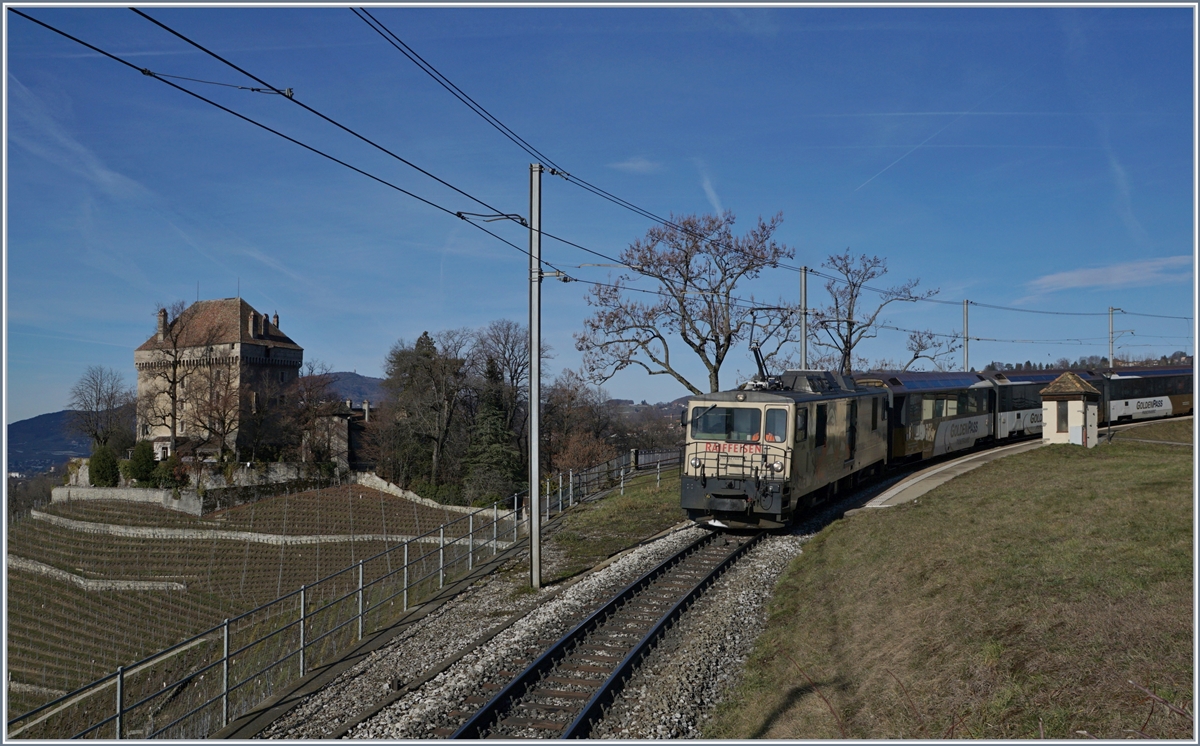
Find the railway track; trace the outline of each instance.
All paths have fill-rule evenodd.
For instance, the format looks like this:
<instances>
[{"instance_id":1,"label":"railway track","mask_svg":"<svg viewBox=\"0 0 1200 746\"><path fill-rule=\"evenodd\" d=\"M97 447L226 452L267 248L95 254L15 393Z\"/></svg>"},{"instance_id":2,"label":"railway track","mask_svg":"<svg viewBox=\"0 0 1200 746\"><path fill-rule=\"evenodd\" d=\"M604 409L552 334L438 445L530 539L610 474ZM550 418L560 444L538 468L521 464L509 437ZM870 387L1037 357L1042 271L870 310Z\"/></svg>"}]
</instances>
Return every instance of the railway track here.
<instances>
[{"instance_id":1,"label":"railway track","mask_svg":"<svg viewBox=\"0 0 1200 746\"><path fill-rule=\"evenodd\" d=\"M610 702L633 673L643 655L650 650L657 639L715 579L764 535L737 535L714 533L700 538L637 579L551 645L491 699L469 698L467 704L481 704L479 711L453 713L466 721L451 733L438 733L456 738L585 738Z\"/></svg>"}]
</instances>

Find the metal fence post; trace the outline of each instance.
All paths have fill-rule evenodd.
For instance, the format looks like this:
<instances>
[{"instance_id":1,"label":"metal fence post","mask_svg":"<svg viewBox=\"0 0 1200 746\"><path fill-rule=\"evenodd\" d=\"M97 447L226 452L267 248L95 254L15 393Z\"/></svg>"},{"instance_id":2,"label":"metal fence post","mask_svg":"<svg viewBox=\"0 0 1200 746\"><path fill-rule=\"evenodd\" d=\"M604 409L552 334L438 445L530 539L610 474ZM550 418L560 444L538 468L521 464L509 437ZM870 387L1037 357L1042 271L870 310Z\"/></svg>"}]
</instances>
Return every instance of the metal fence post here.
<instances>
[{"instance_id":1,"label":"metal fence post","mask_svg":"<svg viewBox=\"0 0 1200 746\"><path fill-rule=\"evenodd\" d=\"M470 513L468 516L469 529L468 544L468 570L469 572L473 570L474 538L474 513Z\"/></svg>"},{"instance_id":2,"label":"metal fence post","mask_svg":"<svg viewBox=\"0 0 1200 746\"><path fill-rule=\"evenodd\" d=\"M558 510L561 514L562 510L563 484L563 476L560 471L558 478Z\"/></svg>"},{"instance_id":3,"label":"metal fence post","mask_svg":"<svg viewBox=\"0 0 1200 746\"><path fill-rule=\"evenodd\" d=\"M493 557L495 557L498 550L497 546L498 534L498 503L493 503L492 541Z\"/></svg>"},{"instance_id":4,"label":"metal fence post","mask_svg":"<svg viewBox=\"0 0 1200 746\"><path fill-rule=\"evenodd\" d=\"M403 592L403 611L407 612L408 608L409 571L409 545L412 540L407 540L404 545Z\"/></svg>"},{"instance_id":5,"label":"metal fence post","mask_svg":"<svg viewBox=\"0 0 1200 746\"><path fill-rule=\"evenodd\" d=\"M364 561L360 560L358 564L358 637L359 640L363 639L364 627Z\"/></svg>"},{"instance_id":6,"label":"metal fence post","mask_svg":"<svg viewBox=\"0 0 1200 746\"><path fill-rule=\"evenodd\" d=\"M116 740L122 739L123 699L124 670L122 666L118 666L117 670L116 691L116 718L115 722Z\"/></svg>"},{"instance_id":7,"label":"metal fence post","mask_svg":"<svg viewBox=\"0 0 1200 746\"><path fill-rule=\"evenodd\" d=\"M445 538L444 525L439 528L439 589L444 588L444 571L445 565L444 558Z\"/></svg>"},{"instance_id":8,"label":"metal fence post","mask_svg":"<svg viewBox=\"0 0 1200 746\"><path fill-rule=\"evenodd\" d=\"M545 499L546 503L545 510L545 516L547 521L549 520L551 503L550 498L550 480L547 476L546 482Z\"/></svg>"},{"instance_id":9,"label":"metal fence post","mask_svg":"<svg viewBox=\"0 0 1200 746\"><path fill-rule=\"evenodd\" d=\"M568 503L569 507L573 507L574 503L574 498L573 496L574 490L573 469L569 470L568 487Z\"/></svg>"},{"instance_id":10,"label":"metal fence post","mask_svg":"<svg viewBox=\"0 0 1200 746\"><path fill-rule=\"evenodd\" d=\"M229 652L230 648L229 639L229 619L225 618L223 625L223 650L222 683L222 727L228 726L229 704Z\"/></svg>"},{"instance_id":11,"label":"metal fence post","mask_svg":"<svg viewBox=\"0 0 1200 746\"><path fill-rule=\"evenodd\" d=\"M661 461L656 461L656 490L661 489Z\"/></svg>"},{"instance_id":12,"label":"metal fence post","mask_svg":"<svg viewBox=\"0 0 1200 746\"><path fill-rule=\"evenodd\" d=\"M623 496L625 493L625 473L626 469L622 468L620 474L620 494Z\"/></svg>"},{"instance_id":13,"label":"metal fence post","mask_svg":"<svg viewBox=\"0 0 1200 746\"><path fill-rule=\"evenodd\" d=\"M301 677L305 676L306 666L305 656L306 638L306 586L302 585L300 591L300 646L299 650L300 672Z\"/></svg>"}]
</instances>

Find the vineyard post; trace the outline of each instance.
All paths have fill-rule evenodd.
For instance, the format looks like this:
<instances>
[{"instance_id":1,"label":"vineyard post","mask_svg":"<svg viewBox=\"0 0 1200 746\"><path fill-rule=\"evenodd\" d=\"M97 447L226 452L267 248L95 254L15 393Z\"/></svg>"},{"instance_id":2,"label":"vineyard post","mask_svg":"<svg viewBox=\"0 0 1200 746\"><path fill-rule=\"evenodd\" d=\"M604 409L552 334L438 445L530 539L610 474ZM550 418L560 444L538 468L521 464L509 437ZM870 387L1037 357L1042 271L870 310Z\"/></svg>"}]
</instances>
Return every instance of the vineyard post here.
<instances>
[{"instance_id":1,"label":"vineyard post","mask_svg":"<svg viewBox=\"0 0 1200 746\"><path fill-rule=\"evenodd\" d=\"M474 538L474 517L475 513L470 513L468 516L469 527L468 546L468 570L469 572L473 570Z\"/></svg>"},{"instance_id":2,"label":"vineyard post","mask_svg":"<svg viewBox=\"0 0 1200 746\"><path fill-rule=\"evenodd\" d=\"M116 693L116 719L115 721L116 739L120 740L122 736L123 698L124 670L123 666L118 666L117 670Z\"/></svg>"},{"instance_id":3,"label":"vineyard post","mask_svg":"<svg viewBox=\"0 0 1200 746\"><path fill-rule=\"evenodd\" d=\"M358 599L358 640L363 639L364 615L364 574L363 559L358 562L358 589L357 593Z\"/></svg>"},{"instance_id":4,"label":"vineyard post","mask_svg":"<svg viewBox=\"0 0 1200 746\"><path fill-rule=\"evenodd\" d=\"M444 588L444 570L445 566L444 557L445 540L444 523L439 529L439 589Z\"/></svg>"},{"instance_id":5,"label":"vineyard post","mask_svg":"<svg viewBox=\"0 0 1200 746\"><path fill-rule=\"evenodd\" d=\"M407 612L408 608L409 569L409 545L412 540L407 540L404 545L404 559L403 582L403 611Z\"/></svg>"},{"instance_id":6,"label":"vineyard post","mask_svg":"<svg viewBox=\"0 0 1200 746\"><path fill-rule=\"evenodd\" d=\"M223 646L222 669L222 727L228 726L229 702L229 619L225 618L223 625Z\"/></svg>"},{"instance_id":7,"label":"vineyard post","mask_svg":"<svg viewBox=\"0 0 1200 746\"><path fill-rule=\"evenodd\" d=\"M300 605L300 645L299 650L300 676L304 677L306 668L305 663L306 632L305 628L306 624L306 585L301 585L299 601Z\"/></svg>"}]
</instances>

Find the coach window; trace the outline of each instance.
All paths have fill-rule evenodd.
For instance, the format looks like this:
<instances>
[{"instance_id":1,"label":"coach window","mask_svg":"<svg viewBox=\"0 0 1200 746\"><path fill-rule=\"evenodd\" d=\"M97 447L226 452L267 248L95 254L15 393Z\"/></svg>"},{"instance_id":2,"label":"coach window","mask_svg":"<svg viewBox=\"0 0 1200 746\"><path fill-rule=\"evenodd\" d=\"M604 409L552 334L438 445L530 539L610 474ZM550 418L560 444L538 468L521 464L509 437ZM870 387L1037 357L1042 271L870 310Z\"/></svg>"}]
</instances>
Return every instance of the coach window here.
<instances>
[{"instance_id":1,"label":"coach window","mask_svg":"<svg viewBox=\"0 0 1200 746\"><path fill-rule=\"evenodd\" d=\"M954 395L950 395L950 398L946 399L945 404L945 410L944 412L945 416L954 416L959 413L958 406L958 400Z\"/></svg>"},{"instance_id":2,"label":"coach window","mask_svg":"<svg viewBox=\"0 0 1200 746\"><path fill-rule=\"evenodd\" d=\"M1057 401L1057 432L1062 433L1068 432L1068 401Z\"/></svg>"},{"instance_id":3,"label":"coach window","mask_svg":"<svg viewBox=\"0 0 1200 746\"><path fill-rule=\"evenodd\" d=\"M945 400L940 398L933 400L933 411L932 418L938 418L943 417L945 412Z\"/></svg>"},{"instance_id":4,"label":"coach window","mask_svg":"<svg viewBox=\"0 0 1200 746\"><path fill-rule=\"evenodd\" d=\"M826 439L827 405L823 404L818 404L816 409L815 440L814 446L819 447L824 446Z\"/></svg>"},{"instance_id":5,"label":"coach window","mask_svg":"<svg viewBox=\"0 0 1200 746\"><path fill-rule=\"evenodd\" d=\"M935 400L932 396L926 395L922 395L922 407L921 411L923 420L929 420L934 417L935 405Z\"/></svg>"},{"instance_id":6,"label":"coach window","mask_svg":"<svg viewBox=\"0 0 1200 746\"><path fill-rule=\"evenodd\" d=\"M796 442L807 441L808 427L808 410L807 406L802 406L797 408L796 419Z\"/></svg>"},{"instance_id":7,"label":"coach window","mask_svg":"<svg viewBox=\"0 0 1200 746\"><path fill-rule=\"evenodd\" d=\"M787 411L782 409L768 409L766 415L766 424L764 430L764 441L768 443L783 443L786 439L787 417Z\"/></svg>"}]
</instances>

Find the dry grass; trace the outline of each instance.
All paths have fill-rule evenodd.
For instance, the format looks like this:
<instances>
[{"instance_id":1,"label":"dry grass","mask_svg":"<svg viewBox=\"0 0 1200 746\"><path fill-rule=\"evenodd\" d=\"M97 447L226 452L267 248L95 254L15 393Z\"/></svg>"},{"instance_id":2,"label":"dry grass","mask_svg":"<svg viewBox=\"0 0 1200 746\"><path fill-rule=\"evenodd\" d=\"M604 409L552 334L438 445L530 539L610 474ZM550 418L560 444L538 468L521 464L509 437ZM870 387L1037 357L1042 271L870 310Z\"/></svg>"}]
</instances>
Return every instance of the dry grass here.
<instances>
[{"instance_id":1,"label":"dry grass","mask_svg":"<svg viewBox=\"0 0 1200 746\"><path fill-rule=\"evenodd\" d=\"M1192 738L1192 722L1157 703L1131 681L1190 711L1193 681L1192 486L1190 449L1118 441L1092 450L1056 445L995 461L950 482L911 504L859 514L834 524L812 540L779 583L768 623L734 698L720 709L705 735L720 738L837 738L844 732L849 738L1076 738L1081 730L1102 738L1124 738L1137 731L1164 738Z\"/></svg>"},{"instance_id":2,"label":"dry grass","mask_svg":"<svg viewBox=\"0 0 1200 746\"><path fill-rule=\"evenodd\" d=\"M625 495L620 495L619 490L599 501L582 505L563 515L561 526L546 540L545 549L548 559L553 553L555 569L546 574L546 582L551 583L571 576L594 565L612 555L677 523L685 517L679 505L680 483L678 471L673 469L662 474L661 487L656 488L656 477L654 473L640 475L627 481Z\"/></svg>"},{"instance_id":3,"label":"dry grass","mask_svg":"<svg viewBox=\"0 0 1200 746\"><path fill-rule=\"evenodd\" d=\"M1195 438L1194 419L1177 419L1149 424L1114 432L1114 440L1123 439L1135 439L1156 440L1181 443L1193 443Z\"/></svg>"}]
</instances>

